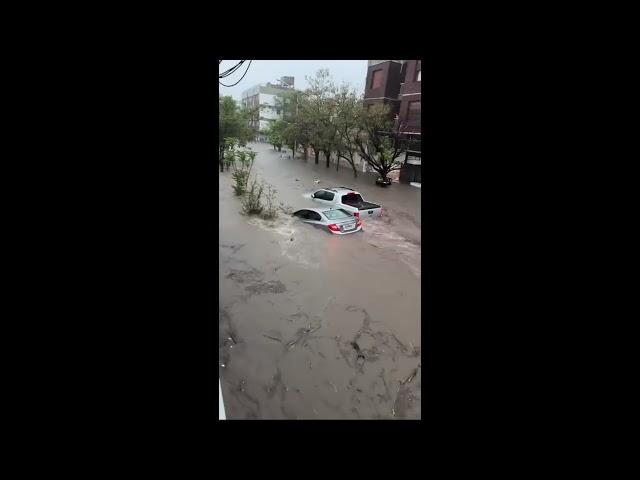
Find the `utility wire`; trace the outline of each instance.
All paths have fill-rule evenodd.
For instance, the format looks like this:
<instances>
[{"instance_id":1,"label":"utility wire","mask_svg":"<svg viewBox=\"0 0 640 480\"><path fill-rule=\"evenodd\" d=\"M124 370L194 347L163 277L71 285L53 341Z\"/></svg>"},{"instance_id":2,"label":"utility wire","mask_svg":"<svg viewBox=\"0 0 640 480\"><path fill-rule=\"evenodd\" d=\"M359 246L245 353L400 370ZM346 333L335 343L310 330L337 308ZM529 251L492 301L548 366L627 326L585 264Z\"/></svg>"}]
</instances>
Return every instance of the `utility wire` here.
<instances>
[{"instance_id":1,"label":"utility wire","mask_svg":"<svg viewBox=\"0 0 640 480\"><path fill-rule=\"evenodd\" d=\"M240 62L239 64L228 70L219 75L219 78L224 78L234 73L235 73L236 70L239 69L243 62Z\"/></svg>"},{"instance_id":2,"label":"utility wire","mask_svg":"<svg viewBox=\"0 0 640 480\"><path fill-rule=\"evenodd\" d=\"M219 79L224 78L234 73L245 61L246 60L241 60L239 63L228 69L222 73L219 73Z\"/></svg>"},{"instance_id":3,"label":"utility wire","mask_svg":"<svg viewBox=\"0 0 640 480\"><path fill-rule=\"evenodd\" d=\"M219 81L220 84L226 87L231 87L237 85L244 77L247 73L250 66L252 62L252 60L250 60L246 70L242 77L234 84L230 85L223 84L223 83Z\"/></svg>"}]
</instances>

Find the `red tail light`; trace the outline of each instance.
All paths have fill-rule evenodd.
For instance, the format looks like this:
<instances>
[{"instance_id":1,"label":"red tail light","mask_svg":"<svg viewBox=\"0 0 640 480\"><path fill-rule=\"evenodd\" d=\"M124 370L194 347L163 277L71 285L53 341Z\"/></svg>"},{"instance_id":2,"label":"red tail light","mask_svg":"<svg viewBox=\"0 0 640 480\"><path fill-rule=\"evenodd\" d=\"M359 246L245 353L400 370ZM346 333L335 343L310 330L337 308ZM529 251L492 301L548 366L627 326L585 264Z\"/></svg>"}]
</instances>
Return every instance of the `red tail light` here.
<instances>
[{"instance_id":1,"label":"red tail light","mask_svg":"<svg viewBox=\"0 0 640 480\"><path fill-rule=\"evenodd\" d=\"M335 224L331 224L329 225L328 226L329 230L336 232L340 231L339 227Z\"/></svg>"},{"instance_id":2,"label":"red tail light","mask_svg":"<svg viewBox=\"0 0 640 480\"><path fill-rule=\"evenodd\" d=\"M355 217L359 218L360 217L360 213L358 212L354 212L354 217Z\"/></svg>"}]
</instances>

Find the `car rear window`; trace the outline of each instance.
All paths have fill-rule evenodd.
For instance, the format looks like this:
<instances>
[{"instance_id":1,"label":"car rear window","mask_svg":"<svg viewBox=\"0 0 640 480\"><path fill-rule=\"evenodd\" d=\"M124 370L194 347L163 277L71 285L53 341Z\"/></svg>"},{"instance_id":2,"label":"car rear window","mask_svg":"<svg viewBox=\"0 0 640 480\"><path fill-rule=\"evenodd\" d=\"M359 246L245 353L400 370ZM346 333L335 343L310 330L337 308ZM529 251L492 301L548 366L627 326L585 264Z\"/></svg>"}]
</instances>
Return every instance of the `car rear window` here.
<instances>
[{"instance_id":1,"label":"car rear window","mask_svg":"<svg viewBox=\"0 0 640 480\"><path fill-rule=\"evenodd\" d=\"M333 220L341 219L345 218L349 218L352 216L349 214L344 210L340 209L335 209L337 210L330 210L323 212L323 216L324 214L328 219Z\"/></svg>"},{"instance_id":2,"label":"car rear window","mask_svg":"<svg viewBox=\"0 0 640 480\"><path fill-rule=\"evenodd\" d=\"M348 194L343 196L342 198L342 202L348 204L348 202L362 202L363 200L360 194L350 193Z\"/></svg>"}]
</instances>

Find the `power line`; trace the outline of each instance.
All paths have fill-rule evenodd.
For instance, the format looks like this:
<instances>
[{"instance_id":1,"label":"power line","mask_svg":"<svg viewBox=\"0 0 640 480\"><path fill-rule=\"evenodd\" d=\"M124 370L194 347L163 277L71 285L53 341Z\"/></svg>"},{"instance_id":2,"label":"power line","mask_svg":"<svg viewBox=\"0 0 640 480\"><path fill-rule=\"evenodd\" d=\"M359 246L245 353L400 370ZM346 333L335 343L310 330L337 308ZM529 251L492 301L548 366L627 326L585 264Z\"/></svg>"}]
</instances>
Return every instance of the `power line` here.
<instances>
[{"instance_id":1,"label":"power line","mask_svg":"<svg viewBox=\"0 0 640 480\"><path fill-rule=\"evenodd\" d=\"M234 73L235 73L236 70L240 68L240 67L244 62L245 61L241 61L240 63L230 69L226 71L221 74L219 74L219 78L224 78Z\"/></svg>"},{"instance_id":2,"label":"power line","mask_svg":"<svg viewBox=\"0 0 640 480\"><path fill-rule=\"evenodd\" d=\"M221 73L219 73L219 79L224 78L234 73L245 61L246 60L241 60L240 62L232 67Z\"/></svg>"},{"instance_id":3,"label":"power line","mask_svg":"<svg viewBox=\"0 0 640 480\"><path fill-rule=\"evenodd\" d=\"M229 85L223 84L223 83L219 81L220 84L226 87L232 87L238 84L244 77L247 73L250 66L252 62L252 60L250 60L246 70L245 71L243 75L235 84ZM243 60L242 62L244 62Z\"/></svg>"}]
</instances>

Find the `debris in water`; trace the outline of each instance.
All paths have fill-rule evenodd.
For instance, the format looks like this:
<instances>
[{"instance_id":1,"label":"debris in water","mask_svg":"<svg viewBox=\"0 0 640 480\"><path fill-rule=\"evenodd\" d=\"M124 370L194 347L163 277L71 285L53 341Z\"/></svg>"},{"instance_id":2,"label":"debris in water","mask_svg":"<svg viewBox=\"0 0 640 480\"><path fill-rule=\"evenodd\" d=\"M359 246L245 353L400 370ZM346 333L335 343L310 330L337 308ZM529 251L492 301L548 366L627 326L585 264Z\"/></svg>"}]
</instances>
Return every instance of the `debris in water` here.
<instances>
[{"instance_id":1,"label":"debris in water","mask_svg":"<svg viewBox=\"0 0 640 480\"><path fill-rule=\"evenodd\" d=\"M329 381L328 383L331 385L336 393L338 392L338 390L336 386L333 382Z\"/></svg>"},{"instance_id":2,"label":"debris in water","mask_svg":"<svg viewBox=\"0 0 640 480\"><path fill-rule=\"evenodd\" d=\"M267 334L263 334L264 337L274 340L278 342L281 342L281 339L278 338Z\"/></svg>"},{"instance_id":3,"label":"debris in water","mask_svg":"<svg viewBox=\"0 0 640 480\"><path fill-rule=\"evenodd\" d=\"M292 237L291 236L290 241L294 241L294 238Z\"/></svg>"},{"instance_id":4,"label":"debris in water","mask_svg":"<svg viewBox=\"0 0 640 480\"><path fill-rule=\"evenodd\" d=\"M225 368L225 364L221 364L222 367Z\"/></svg>"}]
</instances>

